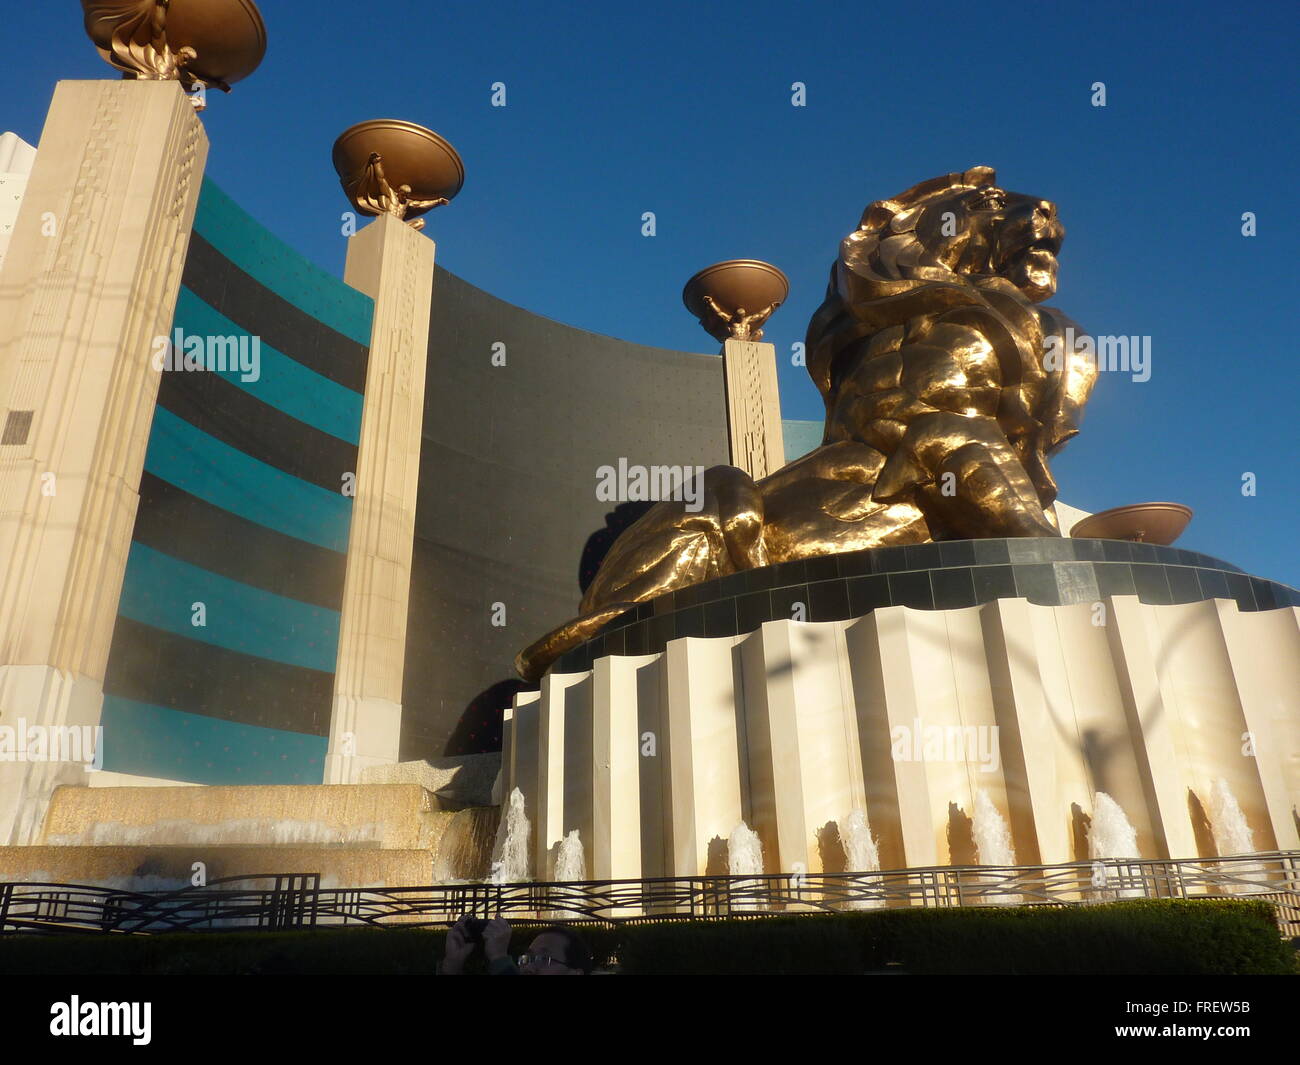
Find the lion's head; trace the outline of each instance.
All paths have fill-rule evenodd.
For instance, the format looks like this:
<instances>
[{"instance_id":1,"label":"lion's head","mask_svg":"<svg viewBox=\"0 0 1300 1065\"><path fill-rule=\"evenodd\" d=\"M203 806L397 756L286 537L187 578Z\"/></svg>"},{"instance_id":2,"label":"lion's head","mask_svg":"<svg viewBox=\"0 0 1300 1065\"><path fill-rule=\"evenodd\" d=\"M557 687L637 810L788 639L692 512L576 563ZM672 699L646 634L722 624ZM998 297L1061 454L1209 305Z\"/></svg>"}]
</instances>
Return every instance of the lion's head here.
<instances>
[{"instance_id":1,"label":"lion's head","mask_svg":"<svg viewBox=\"0 0 1300 1065\"><path fill-rule=\"evenodd\" d=\"M992 168L978 167L925 181L892 198L875 201L864 211L859 226L842 241L825 300L810 321L805 348L807 368L827 404L824 444L857 440L890 455L915 423L929 412L995 422L1046 506L1055 498L1056 486L1044 460L1075 434L1097 371L1078 346L1082 331L1056 310L1038 305L1056 291L1057 257L1065 234L1052 202L999 188ZM910 465L902 483L929 484ZM1076 338L1060 358L1046 356L1072 335Z\"/></svg>"},{"instance_id":2,"label":"lion's head","mask_svg":"<svg viewBox=\"0 0 1300 1065\"><path fill-rule=\"evenodd\" d=\"M864 211L858 228L842 241L825 303L811 320L807 341L808 369L824 396L833 390L833 363L846 346L871 334L946 307L986 304L985 293L1013 290L1027 304L1038 304L1056 292L1057 258L1065 233L1052 202L1000 188L993 168L977 167L924 181L893 198L875 201Z\"/></svg>"},{"instance_id":3,"label":"lion's head","mask_svg":"<svg viewBox=\"0 0 1300 1065\"><path fill-rule=\"evenodd\" d=\"M1053 203L1039 198L1005 190L997 185L995 172L989 167L977 167L960 174L950 174L918 184L895 198L873 202L864 213L859 228L842 243L845 260L873 266L892 278L922 278L936 281L957 273L971 278L1001 276L1013 284L1035 304L1051 296L1056 289L1057 258L1065 234Z\"/></svg>"}]
</instances>

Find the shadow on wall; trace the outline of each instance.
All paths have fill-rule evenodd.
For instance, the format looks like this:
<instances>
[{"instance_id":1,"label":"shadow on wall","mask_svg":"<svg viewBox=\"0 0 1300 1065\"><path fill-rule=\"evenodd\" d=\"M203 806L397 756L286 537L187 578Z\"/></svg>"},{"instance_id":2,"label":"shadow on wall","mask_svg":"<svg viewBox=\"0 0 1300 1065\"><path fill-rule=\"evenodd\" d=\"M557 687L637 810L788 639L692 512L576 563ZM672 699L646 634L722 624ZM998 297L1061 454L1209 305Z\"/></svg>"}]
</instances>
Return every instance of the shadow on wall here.
<instances>
[{"instance_id":1,"label":"shadow on wall","mask_svg":"<svg viewBox=\"0 0 1300 1065\"><path fill-rule=\"evenodd\" d=\"M537 685L529 685L515 678L507 678L494 683L475 697L464 710L441 754L450 757L499 751L502 745L503 713L518 692L537 689ZM653 501L621 503L605 516L606 525L588 537L580 558L578 578L581 593L585 593L604 559L619 536L654 505ZM576 615L578 605L575 600L574 611Z\"/></svg>"},{"instance_id":2,"label":"shadow on wall","mask_svg":"<svg viewBox=\"0 0 1300 1065\"><path fill-rule=\"evenodd\" d=\"M581 592L585 594L604 559L619 536L655 505L653 501L638 501L618 504L613 511L605 516L606 526L592 533L587 540L580 559L578 579Z\"/></svg>"},{"instance_id":3,"label":"shadow on wall","mask_svg":"<svg viewBox=\"0 0 1300 1065\"><path fill-rule=\"evenodd\" d=\"M1189 814L1197 846L1197 854L1201 857L1218 857L1218 849L1214 837L1210 820L1200 800L1189 786L1187 790Z\"/></svg>"},{"instance_id":4,"label":"shadow on wall","mask_svg":"<svg viewBox=\"0 0 1300 1065\"><path fill-rule=\"evenodd\" d=\"M974 843L973 828L973 820L954 802L949 802L947 836L949 852L949 865L960 866L979 864Z\"/></svg>"},{"instance_id":5,"label":"shadow on wall","mask_svg":"<svg viewBox=\"0 0 1300 1065\"><path fill-rule=\"evenodd\" d=\"M1089 834L1091 827L1091 816L1083 811L1080 805L1076 802L1071 804L1071 824L1074 855L1074 861L1079 862L1090 860Z\"/></svg>"},{"instance_id":6,"label":"shadow on wall","mask_svg":"<svg viewBox=\"0 0 1300 1065\"><path fill-rule=\"evenodd\" d=\"M502 747L503 723L503 710L510 706L515 695L520 691L537 689L516 678L508 678L495 683L476 696L464 710L445 746L444 756L450 757L499 751Z\"/></svg>"},{"instance_id":7,"label":"shadow on wall","mask_svg":"<svg viewBox=\"0 0 1300 1065\"><path fill-rule=\"evenodd\" d=\"M835 821L829 821L817 830L816 838L823 873L842 873L847 871L848 859L843 846L839 824Z\"/></svg>"}]
</instances>

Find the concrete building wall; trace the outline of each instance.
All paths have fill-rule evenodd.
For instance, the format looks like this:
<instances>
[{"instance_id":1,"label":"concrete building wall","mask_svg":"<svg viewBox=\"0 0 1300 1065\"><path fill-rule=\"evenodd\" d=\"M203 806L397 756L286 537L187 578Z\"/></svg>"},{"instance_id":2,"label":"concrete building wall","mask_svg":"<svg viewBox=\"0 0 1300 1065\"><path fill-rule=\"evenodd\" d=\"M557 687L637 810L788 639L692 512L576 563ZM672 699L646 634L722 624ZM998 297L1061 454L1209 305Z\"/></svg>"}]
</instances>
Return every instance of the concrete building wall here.
<instances>
[{"instance_id":1,"label":"concrete building wall","mask_svg":"<svg viewBox=\"0 0 1300 1065\"><path fill-rule=\"evenodd\" d=\"M585 547L593 534L603 534L615 505L596 498L597 468L606 464L714 466L728 459L727 423L721 358L642 346L572 328L510 305L439 268L434 282L405 677L402 758L426 757L497 748L501 713L514 691L512 657L532 640L574 615L581 596L579 573Z\"/></svg>"}]
</instances>

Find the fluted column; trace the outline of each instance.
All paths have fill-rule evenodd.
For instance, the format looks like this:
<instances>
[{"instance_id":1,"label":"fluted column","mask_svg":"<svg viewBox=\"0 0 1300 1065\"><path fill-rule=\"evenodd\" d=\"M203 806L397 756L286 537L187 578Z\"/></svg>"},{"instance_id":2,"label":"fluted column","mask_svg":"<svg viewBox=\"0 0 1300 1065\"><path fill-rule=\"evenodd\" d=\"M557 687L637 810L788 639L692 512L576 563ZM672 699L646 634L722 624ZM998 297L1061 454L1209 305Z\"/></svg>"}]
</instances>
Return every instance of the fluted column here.
<instances>
[{"instance_id":1,"label":"fluted column","mask_svg":"<svg viewBox=\"0 0 1300 1065\"><path fill-rule=\"evenodd\" d=\"M638 660L622 657L605 657L593 666L593 740L594 776L590 875L595 879L635 878L642 874L641 763L646 757L657 759L658 751L647 742L643 755L638 716Z\"/></svg>"},{"instance_id":2,"label":"fluted column","mask_svg":"<svg viewBox=\"0 0 1300 1065\"><path fill-rule=\"evenodd\" d=\"M666 689L665 740L660 736L660 757L666 757L666 814L670 860L669 875L686 876L726 872L726 840L744 816L746 799L742 765L744 740L737 716L738 697L732 659L733 639L686 638L670 641L664 654Z\"/></svg>"},{"instance_id":3,"label":"fluted column","mask_svg":"<svg viewBox=\"0 0 1300 1065\"><path fill-rule=\"evenodd\" d=\"M1226 760L1253 763L1258 775L1265 816L1280 849L1300 849L1300 814L1296 813L1300 795L1300 609L1290 608L1242 614L1229 600L1215 602L1246 727L1240 745L1225 752Z\"/></svg>"},{"instance_id":4,"label":"fluted column","mask_svg":"<svg viewBox=\"0 0 1300 1065\"><path fill-rule=\"evenodd\" d=\"M723 348L724 371L731 463L758 479L774 472L785 464L782 423L775 360L775 347L769 343L727 339Z\"/></svg>"}]
</instances>

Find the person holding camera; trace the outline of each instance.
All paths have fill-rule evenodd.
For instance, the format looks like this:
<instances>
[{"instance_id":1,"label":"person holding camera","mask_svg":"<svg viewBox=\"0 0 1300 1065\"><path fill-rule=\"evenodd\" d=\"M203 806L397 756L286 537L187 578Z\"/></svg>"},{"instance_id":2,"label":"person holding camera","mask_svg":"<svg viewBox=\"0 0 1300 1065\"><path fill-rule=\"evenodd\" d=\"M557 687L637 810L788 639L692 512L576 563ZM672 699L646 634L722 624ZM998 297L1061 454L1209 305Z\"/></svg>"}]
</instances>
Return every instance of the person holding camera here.
<instances>
[{"instance_id":1,"label":"person holding camera","mask_svg":"<svg viewBox=\"0 0 1300 1065\"><path fill-rule=\"evenodd\" d=\"M508 955L511 927L505 919L499 917L488 920L465 915L450 929L446 938L444 957L437 972L442 975L463 975L465 964L480 942L483 947L487 973L493 975L586 975L592 971L592 957L590 951L576 931L561 925L554 925L544 930L533 939L526 954L519 956L518 963Z\"/></svg>"}]
</instances>

